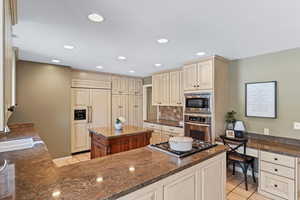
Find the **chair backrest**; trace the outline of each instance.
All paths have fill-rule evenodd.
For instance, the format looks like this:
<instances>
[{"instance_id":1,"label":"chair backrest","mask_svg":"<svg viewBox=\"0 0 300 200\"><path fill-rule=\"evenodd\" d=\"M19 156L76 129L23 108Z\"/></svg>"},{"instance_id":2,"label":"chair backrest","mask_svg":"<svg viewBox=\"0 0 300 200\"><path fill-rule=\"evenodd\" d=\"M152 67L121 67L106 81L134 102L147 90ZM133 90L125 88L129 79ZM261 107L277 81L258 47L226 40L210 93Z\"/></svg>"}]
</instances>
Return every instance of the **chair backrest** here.
<instances>
[{"instance_id":1,"label":"chair backrest","mask_svg":"<svg viewBox=\"0 0 300 200\"><path fill-rule=\"evenodd\" d=\"M224 145L228 147L229 147L229 149L228 153L240 153L238 152L236 151L241 147L243 147L243 154L246 155L246 148L248 140L247 138L231 138L227 137L224 135L220 136L220 137L222 140Z\"/></svg>"}]
</instances>

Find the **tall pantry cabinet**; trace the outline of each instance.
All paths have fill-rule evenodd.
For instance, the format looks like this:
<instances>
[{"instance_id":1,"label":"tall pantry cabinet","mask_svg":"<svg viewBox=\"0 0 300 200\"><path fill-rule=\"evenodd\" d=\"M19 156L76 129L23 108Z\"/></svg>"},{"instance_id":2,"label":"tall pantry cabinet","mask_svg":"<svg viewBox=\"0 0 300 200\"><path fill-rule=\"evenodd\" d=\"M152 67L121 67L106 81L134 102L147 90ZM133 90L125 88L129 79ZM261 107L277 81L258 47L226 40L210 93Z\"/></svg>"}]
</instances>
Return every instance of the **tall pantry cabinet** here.
<instances>
[{"instance_id":1,"label":"tall pantry cabinet","mask_svg":"<svg viewBox=\"0 0 300 200\"><path fill-rule=\"evenodd\" d=\"M113 76L112 81L112 123L113 125L118 117L124 117L126 120L126 125L142 126L142 112L143 108L142 101L142 80L134 78L125 78L121 76Z\"/></svg>"}]
</instances>

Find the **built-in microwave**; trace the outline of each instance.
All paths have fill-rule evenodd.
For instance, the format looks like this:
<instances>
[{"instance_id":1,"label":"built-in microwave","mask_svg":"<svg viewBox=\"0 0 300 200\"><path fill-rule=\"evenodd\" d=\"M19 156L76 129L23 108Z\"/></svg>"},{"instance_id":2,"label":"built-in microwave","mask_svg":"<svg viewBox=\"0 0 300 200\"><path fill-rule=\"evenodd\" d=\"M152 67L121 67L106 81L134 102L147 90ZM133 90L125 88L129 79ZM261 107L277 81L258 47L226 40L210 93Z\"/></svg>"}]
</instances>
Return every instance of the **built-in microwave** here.
<instances>
[{"instance_id":1,"label":"built-in microwave","mask_svg":"<svg viewBox=\"0 0 300 200\"><path fill-rule=\"evenodd\" d=\"M211 93L195 93L193 94L186 94L185 97L185 112L188 113L193 113L210 114L211 112L211 97L212 97Z\"/></svg>"}]
</instances>

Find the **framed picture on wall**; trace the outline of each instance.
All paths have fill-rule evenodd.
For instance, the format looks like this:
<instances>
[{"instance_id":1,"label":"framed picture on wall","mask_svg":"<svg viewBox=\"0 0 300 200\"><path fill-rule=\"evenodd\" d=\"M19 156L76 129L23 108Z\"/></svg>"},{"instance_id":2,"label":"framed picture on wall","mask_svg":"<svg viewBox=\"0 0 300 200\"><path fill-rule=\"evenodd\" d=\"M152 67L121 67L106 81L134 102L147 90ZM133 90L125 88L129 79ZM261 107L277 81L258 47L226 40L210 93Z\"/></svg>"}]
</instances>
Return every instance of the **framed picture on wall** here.
<instances>
[{"instance_id":1,"label":"framed picture on wall","mask_svg":"<svg viewBox=\"0 0 300 200\"><path fill-rule=\"evenodd\" d=\"M273 119L277 118L277 81L271 81L267 82L262 82L246 83L245 86L245 116L248 117L275 118Z\"/></svg>"}]
</instances>

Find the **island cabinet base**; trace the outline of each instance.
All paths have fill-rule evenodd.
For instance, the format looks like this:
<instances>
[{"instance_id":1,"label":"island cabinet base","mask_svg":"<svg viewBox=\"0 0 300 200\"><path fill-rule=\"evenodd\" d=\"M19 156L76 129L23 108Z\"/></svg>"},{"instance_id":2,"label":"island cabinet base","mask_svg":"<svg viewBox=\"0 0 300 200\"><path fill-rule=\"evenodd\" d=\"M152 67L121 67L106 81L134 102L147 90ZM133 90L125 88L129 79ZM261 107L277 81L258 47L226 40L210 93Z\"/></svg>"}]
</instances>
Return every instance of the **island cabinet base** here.
<instances>
[{"instance_id":1,"label":"island cabinet base","mask_svg":"<svg viewBox=\"0 0 300 200\"><path fill-rule=\"evenodd\" d=\"M119 137L115 137L109 138L101 136L103 135L97 134L91 134L91 156L92 160L93 158L102 157L111 154L117 153L134 149L146 146L150 144L151 132L145 132L143 133L136 134L130 135L126 135Z\"/></svg>"},{"instance_id":2,"label":"island cabinet base","mask_svg":"<svg viewBox=\"0 0 300 200\"><path fill-rule=\"evenodd\" d=\"M226 200L226 153L223 153L215 157L209 159L175 174L168 177L125 196L118 199L119 200Z\"/></svg>"}]
</instances>

